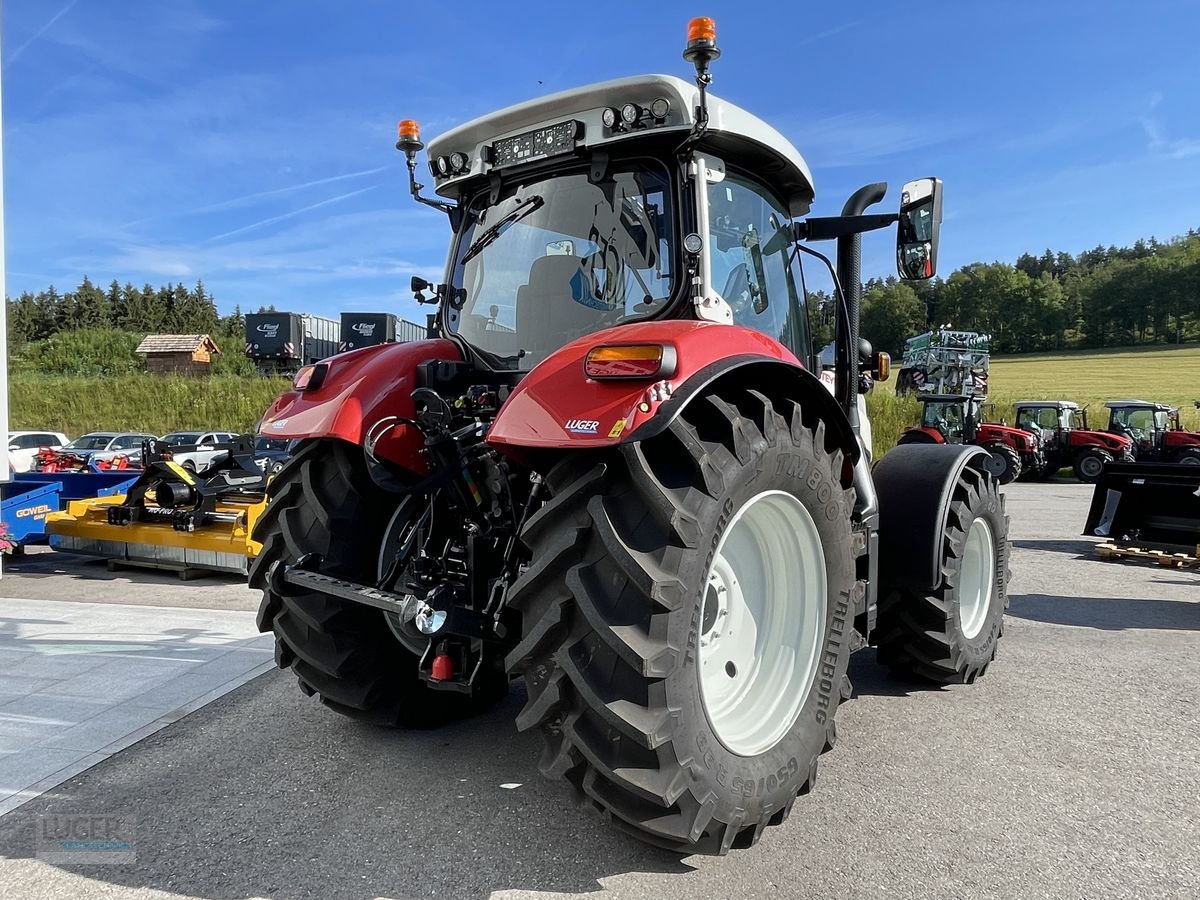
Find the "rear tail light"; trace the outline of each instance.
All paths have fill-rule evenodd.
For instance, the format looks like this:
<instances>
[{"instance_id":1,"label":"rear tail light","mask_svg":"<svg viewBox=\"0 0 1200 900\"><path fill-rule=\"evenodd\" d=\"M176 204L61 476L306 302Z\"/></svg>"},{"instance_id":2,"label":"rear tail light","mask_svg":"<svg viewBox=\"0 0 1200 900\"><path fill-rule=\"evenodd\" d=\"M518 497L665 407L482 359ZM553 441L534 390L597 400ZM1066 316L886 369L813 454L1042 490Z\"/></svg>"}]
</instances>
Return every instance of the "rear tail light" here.
<instances>
[{"instance_id":1,"label":"rear tail light","mask_svg":"<svg viewBox=\"0 0 1200 900\"><path fill-rule=\"evenodd\" d=\"M658 344L632 344L628 345L608 345L592 348L586 356L584 368L586 376L596 379L634 379L669 378L674 374L676 367L676 354L674 346Z\"/></svg>"},{"instance_id":2,"label":"rear tail light","mask_svg":"<svg viewBox=\"0 0 1200 900\"><path fill-rule=\"evenodd\" d=\"M299 369L293 379L293 388L300 391L315 390L321 386L327 373L328 367L324 362L314 365L303 366Z\"/></svg>"}]
</instances>

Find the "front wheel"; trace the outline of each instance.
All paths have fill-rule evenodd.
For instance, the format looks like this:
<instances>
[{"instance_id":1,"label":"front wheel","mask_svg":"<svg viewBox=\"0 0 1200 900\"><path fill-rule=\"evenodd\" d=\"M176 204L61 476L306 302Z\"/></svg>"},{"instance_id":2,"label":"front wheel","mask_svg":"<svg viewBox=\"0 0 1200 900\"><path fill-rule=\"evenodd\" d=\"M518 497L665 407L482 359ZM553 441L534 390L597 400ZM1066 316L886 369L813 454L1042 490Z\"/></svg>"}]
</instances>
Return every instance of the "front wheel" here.
<instances>
[{"instance_id":1,"label":"front wheel","mask_svg":"<svg viewBox=\"0 0 1200 900\"><path fill-rule=\"evenodd\" d=\"M1200 449L1194 448L1186 448L1177 455L1174 461L1179 464L1190 465L1200 465Z\"/></svg>"},{"instance_id":2,"label":"front wheel","mask_svg":"<svg viewBox=\"0 0 1200 900\"><path fill-rule=\"evenodd\" d=\"M987 465L988 472L996 478L1000 484L1008 484L1018 479L1022 472L1022 463L1019 455L1012 447L1002 444L985 447L991 457Z\"/></svg>"},{"instance_id":3,"label":"front wheel","mask_svg":"<svg viewBox=\"0 0 1200 900\"><path fill-rule=\"evenodd\" d=\"M1076 458L1073 464L1073 470L1076 477L1081 483L1096 483L1102 475L1104 465L1113 461L1113 457L1108 451L1096 448L1082 451Z\"/></svg>"},{"instance_id":4,"label":"front wheel","mask_svg":"<svg viewBox=\"0 0 1200 900\"><path fill-rule=\"evenodd\" d=\"M876 636L879 660L899 674L941 684L971 682L983 675L996 653L1007 605L1008 523L1003 500L992 477L969 466L963 469L954 485L946 523L940 538L940 587L924 592L907 586L890 589L879 601Z\"/></svg>"},{"instance_id":5,"label":"front wheel","mask_svg":"<svg viewBox=\"0 0 1200 900\"><path fill-rule=\"evenodd\" d=\"M652 844L681 852L721 853L754 844L766 826L784 822L796 797L812 788L818 756L834 744L834 712L849 690L846 668L851 646L855 581L851 544L852 491L841 483L843 454L827 445L823 423L803 418L800 407L747 390L695 400L660 437L604 455L566 457L546 477L551 498L522 531L533 562L511 590L511 604L523 614L522 641L508 658L512 671L524 674L529 698L517 727L540 729L547 744L541 767L546 775L567 778L619 827Z\"/></svg>"}]
</instances>

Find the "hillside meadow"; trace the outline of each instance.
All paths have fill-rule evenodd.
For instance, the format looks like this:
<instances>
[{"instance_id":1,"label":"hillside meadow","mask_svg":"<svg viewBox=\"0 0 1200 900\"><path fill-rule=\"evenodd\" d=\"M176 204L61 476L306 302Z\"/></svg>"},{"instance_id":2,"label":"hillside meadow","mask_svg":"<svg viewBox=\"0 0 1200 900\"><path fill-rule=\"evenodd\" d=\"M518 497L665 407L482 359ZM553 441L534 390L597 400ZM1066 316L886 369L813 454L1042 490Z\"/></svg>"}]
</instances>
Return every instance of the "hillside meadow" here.
<instances>
[{"instance_id":1,"label":"hillside meadow","mask_svg":"<svg viewBox=\"0 0 1200 900\"><path fill-rule=\"evenodd\" d=\"M91 430L138 430L161 434L173 430L216 428L241 431L251 429L272 400L287 387L287 379L250 376L220 375L205 379L153 376L142 373L101 376L51 375L17 371L10 374L10 426L13 430L53 428L74 437ZM1089 406L1090 424L1102 427L1107 421L1103 401L1130 397L1171 403L1180 407L1186 427L1200 430L1200 412L1192 404L1200 398L1200 345L1185 346L1178 349L1139 349L1000 357L992 361L990 383L996 416L1013 421L1012 403L1021 399L1069 399ZM921 406L914 398L896 398L891 381L878 385L868 397L877 456L893 446L901 431L919 419Z\"/></svg>"}]
</instances>

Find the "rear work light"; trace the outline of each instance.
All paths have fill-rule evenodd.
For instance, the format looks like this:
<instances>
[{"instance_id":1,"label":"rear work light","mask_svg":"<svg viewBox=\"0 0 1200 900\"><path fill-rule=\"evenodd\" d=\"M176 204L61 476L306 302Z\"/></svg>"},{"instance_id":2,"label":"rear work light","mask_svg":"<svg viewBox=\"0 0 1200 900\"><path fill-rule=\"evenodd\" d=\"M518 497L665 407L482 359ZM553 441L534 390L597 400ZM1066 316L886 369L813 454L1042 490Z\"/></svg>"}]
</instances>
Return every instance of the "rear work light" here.
<instances>
[{"instance_id":1,"label":"rear work light","mask_svg":"<svg viewBox=\"0 0 1200 900\"><path fill-rule=\"evenodd\" d=\"M586 356L584 368L588 377L598 379L630 379L669 378L674 374L677 362L676 351L673 345L655 344L632 344L628 345L605 345L592 348Z\"/></svg>"},{"instance_id":2,"label":"rear work light","mask_svg":"<svg viewBox=\"0 0 1200 900\"><path fill-rule=\"evenodd\" d=\"M317 364L304 366L299 369L293 379L293 388L300 391L315 390L321 386L328 370L328 366L322 362Z\"/></svg>"}]
</instances>

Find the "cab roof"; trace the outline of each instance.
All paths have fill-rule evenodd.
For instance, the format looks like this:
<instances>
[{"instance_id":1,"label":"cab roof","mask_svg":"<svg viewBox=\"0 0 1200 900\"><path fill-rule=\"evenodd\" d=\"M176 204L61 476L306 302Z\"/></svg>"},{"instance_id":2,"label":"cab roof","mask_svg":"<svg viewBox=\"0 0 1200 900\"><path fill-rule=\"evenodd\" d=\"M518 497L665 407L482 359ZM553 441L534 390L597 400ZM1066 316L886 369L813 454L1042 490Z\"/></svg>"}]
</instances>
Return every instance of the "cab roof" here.
<instances>
[{"instance_id":1,"label":"cab roof","mask_svg":"<svg viewBox=\"0 0 1200 900\"><path fill-rule=\"evenodd\" d=\"M1157 411L1169 411L1174 408L1166 404L1141 400L1113 400L1105 402L1105 406L1110 409L1119 408L1128 408L1133 407L1153 409Z\"/></svg>"},{"instance_id":2,"label":"cab roof","mask_svg":"<svg viewBox=\"0 0 1200 900\"><path fill-rule=\"evenodd\" d=\"M666 75L644 75L592 84L527 101L467 122L429 141L429 161L461 151L470 158L467 170L441 177L434 168L436 193L456 199L469 179L501 168L488 161L491 147L498 141L549 126L574 120L578 123L574 150L612 148L660 133L675 133L681 140L692 128L699 99L698 87L682 79ZM783 194L792 217L807 214L815 194L809 165L789 140L762 119L732 103L708 94L709 126L697 148L710 149L716 156L751 169ZM647 116L644 125L630 130L606 129L601 118L605 109L634 103L647 110L656 99L666 99L670 110L660 124ZM539 161L547 155L535 153L529 161Z\"/></svg>"},{"instance_id":3,"label":"cab roof","mask_svg":"<svg viewBox=\"0 0 1200 900\"><path fill-rule=\"evenodd\" d=\"M1079 405L1074 401L1054 400L1023 400L1015 403L1014 408L1039 406L1072 409L1080 409Z\"/></svg>"}]
</instances>

